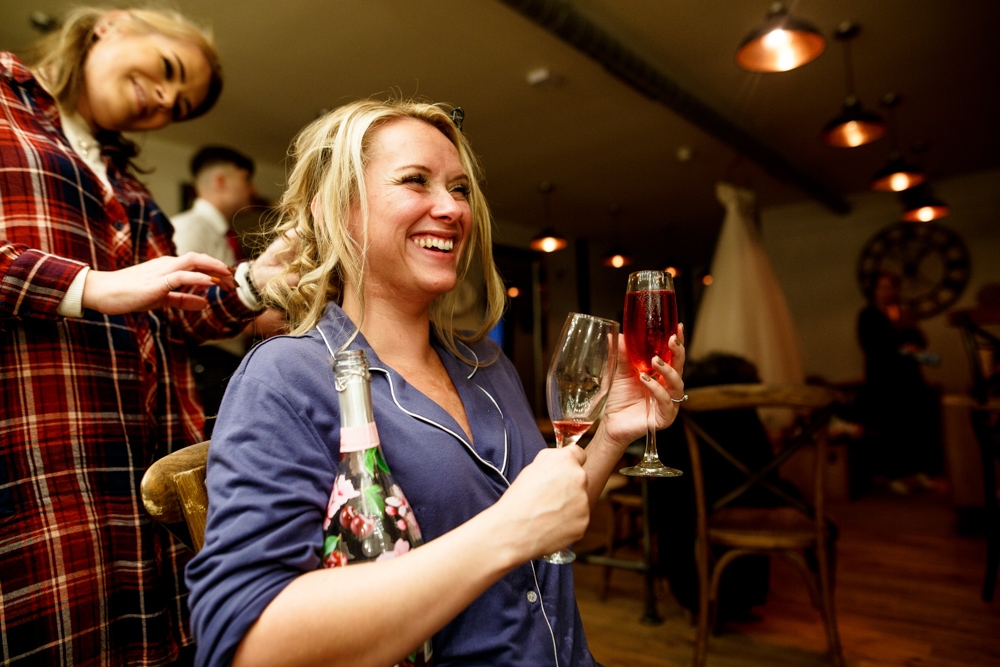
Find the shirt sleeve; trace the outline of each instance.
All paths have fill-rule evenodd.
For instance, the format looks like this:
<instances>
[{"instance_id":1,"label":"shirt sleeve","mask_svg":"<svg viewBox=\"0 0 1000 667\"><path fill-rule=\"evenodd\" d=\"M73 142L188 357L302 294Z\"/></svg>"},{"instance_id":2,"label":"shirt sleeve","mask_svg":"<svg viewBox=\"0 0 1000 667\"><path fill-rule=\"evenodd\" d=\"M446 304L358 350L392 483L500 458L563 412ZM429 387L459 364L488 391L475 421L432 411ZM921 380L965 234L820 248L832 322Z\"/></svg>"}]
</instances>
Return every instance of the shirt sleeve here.
<instances>
[{"instance_id":1,"label":"shirt sleeve","mask_svg":"<svg viewBox=\"0 0 1000 667\"><path fill-rule=\"evenodd\" d=\"M0 318L32 318L55 319L61 317L58 310L70 286L79 273L86 267L84 263L60 257L29 248L23 245L0 240Z\"/></svg>"},{"instance_id":2,"label":"shirt sleeve","mask_svg":"<svg viewBox=\"0 0 1000 667\"><path fill-rule=\"evenodd\" d=\"M270 340L253 350L229 384L213 434L207 470L208 495L211 499L204 548L191 562L186 572L199 665L229 664L244 635L271 601L294 579L321 566L322 525L336 470L328 434L337 432L331 408L335 395L306 400L317 388L308 366L320 366L332 378L328 364L298 363L289 347L279 338Z\"/></svg>"}]
</instances>

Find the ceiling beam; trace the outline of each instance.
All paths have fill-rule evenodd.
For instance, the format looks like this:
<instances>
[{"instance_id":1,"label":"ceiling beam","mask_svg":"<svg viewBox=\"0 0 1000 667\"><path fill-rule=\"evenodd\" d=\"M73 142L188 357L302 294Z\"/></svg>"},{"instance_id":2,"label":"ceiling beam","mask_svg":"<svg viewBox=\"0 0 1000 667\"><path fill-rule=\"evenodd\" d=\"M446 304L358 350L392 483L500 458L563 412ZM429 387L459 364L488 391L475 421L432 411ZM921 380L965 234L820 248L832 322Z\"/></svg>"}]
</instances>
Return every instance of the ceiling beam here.
<instances>
[{"instance_id":1,"label":"ceiling beam","mask_svg":"<svg viewBox=\"0 0 1000 667\"><path fill-rule=\"evenodd\" d=\"M839 215L849 213L851 206L846 200L788 162L784 157L683 89L679 85L580 13L567 0L499 0L541 27L597 61L616 77L644 95L662 104L686 120L750 159L776 178L797 188Z\"/></svg>"}]
</instances>

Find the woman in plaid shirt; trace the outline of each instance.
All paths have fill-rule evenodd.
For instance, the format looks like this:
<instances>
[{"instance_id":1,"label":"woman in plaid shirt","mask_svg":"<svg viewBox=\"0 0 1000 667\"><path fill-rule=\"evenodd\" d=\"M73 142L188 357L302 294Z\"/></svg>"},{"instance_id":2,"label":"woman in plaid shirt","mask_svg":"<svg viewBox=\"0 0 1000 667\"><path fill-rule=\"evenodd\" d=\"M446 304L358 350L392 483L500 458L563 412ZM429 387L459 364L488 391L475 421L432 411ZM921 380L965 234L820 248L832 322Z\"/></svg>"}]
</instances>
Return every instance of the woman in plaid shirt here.
<instances>
[{"instance_id":1,"label":"woman in plaid shirt","mask_svg":"<svg viewBox=\"0 0 1000 667\"><path fill-rule=\"evenodd\" d=\"M129 167L134 148L119 132L153 130L201 115L213 106L222 87L218 58L209 36L176 13L151 10L106 10L82 7L69 14L60 29L38 44L30 68L11 53L0 53L0 663L34 665L162 665L176 661L188 638L181 548L152 526L137 495L143 471L158 457L201 439L204 420L189 369L185 343L235 335L259 308L246 278L249 265L238 266L235 281L228 266L203 254L173 257L172 227ZM258 260L253 278L263 283L272 267Z\"/></svg>"}]
</instances>

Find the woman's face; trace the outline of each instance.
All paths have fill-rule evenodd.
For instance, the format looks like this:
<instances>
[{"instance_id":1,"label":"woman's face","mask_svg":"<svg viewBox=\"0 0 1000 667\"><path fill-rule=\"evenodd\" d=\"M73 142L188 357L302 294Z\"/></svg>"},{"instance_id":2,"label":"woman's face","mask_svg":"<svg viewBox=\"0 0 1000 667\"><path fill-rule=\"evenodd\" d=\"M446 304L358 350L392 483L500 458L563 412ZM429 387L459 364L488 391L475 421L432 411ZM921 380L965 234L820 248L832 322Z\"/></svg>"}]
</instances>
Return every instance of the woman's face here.
<instances>
[{"instance_id":1,"label":"woman's face","mask_svg":"<svg viewBox=\"0 0 1000 667\"><path fill-rule=\"evenodd\" d=\"M93 128L114 131L139 131L160 129L172 122L185 119L206 97L211 75L210 63L197 45L155 33L136 32L127 15L121 12L112 12L100 21L96 30L97 39L88 52L84 63L82 87L76 110Z\"/></svg>"},{"instance_id":2,"label":"woman's face","mask_svg":"<svg viewBox=\"0 0 1000 667\"><path fill-rule=\"evenodd\" d=\"M365 180L369 210L369 245L366 259L365 298L385 299L425 307L435 297L453 289L457 281L457 265L467 240L472 218L467 198L469 178L462 166L456 147L435 127L414 118L391 121L377 130L372 142L371 159L365 170ZM359 232L352 223L352 233L358 238Z\"/></svg>"}]
</instances>

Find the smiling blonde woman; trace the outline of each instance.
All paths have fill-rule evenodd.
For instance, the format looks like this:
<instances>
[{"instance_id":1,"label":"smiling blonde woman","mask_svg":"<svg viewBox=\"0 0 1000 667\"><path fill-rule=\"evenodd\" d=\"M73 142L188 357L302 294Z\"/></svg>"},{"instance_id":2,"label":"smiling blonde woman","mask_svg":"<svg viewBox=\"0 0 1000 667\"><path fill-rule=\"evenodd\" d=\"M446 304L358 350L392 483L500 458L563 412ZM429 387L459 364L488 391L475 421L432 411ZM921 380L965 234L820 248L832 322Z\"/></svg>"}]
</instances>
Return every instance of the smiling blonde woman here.
<instances>
[{"instance_id":1,"label":"smiling blonde woman","mask_svg":"<svg viewBox=\"0 0 1000 667\"><path fill-rule=\"evenodd\" d=\"M7 664L131 666L172 664L189 643L182 575L185 554L163 533L153 528L138 499L138 485L145 468L158 457L201 439L204 420L191 377L185 343L233 335L252 317L259 304L248 299L224 263L192 252L175 258L170 224L130 169L135 148L120 132L153 130L206 113L217 100L222 83L218 59L209 35L175 12L80 8L67 15L60 29L38 44L26 64L12 53L0 53L0 404L0 655ZM256 263L254 280L268 279L267 262Z\"/></svg>"}]
</instances>

